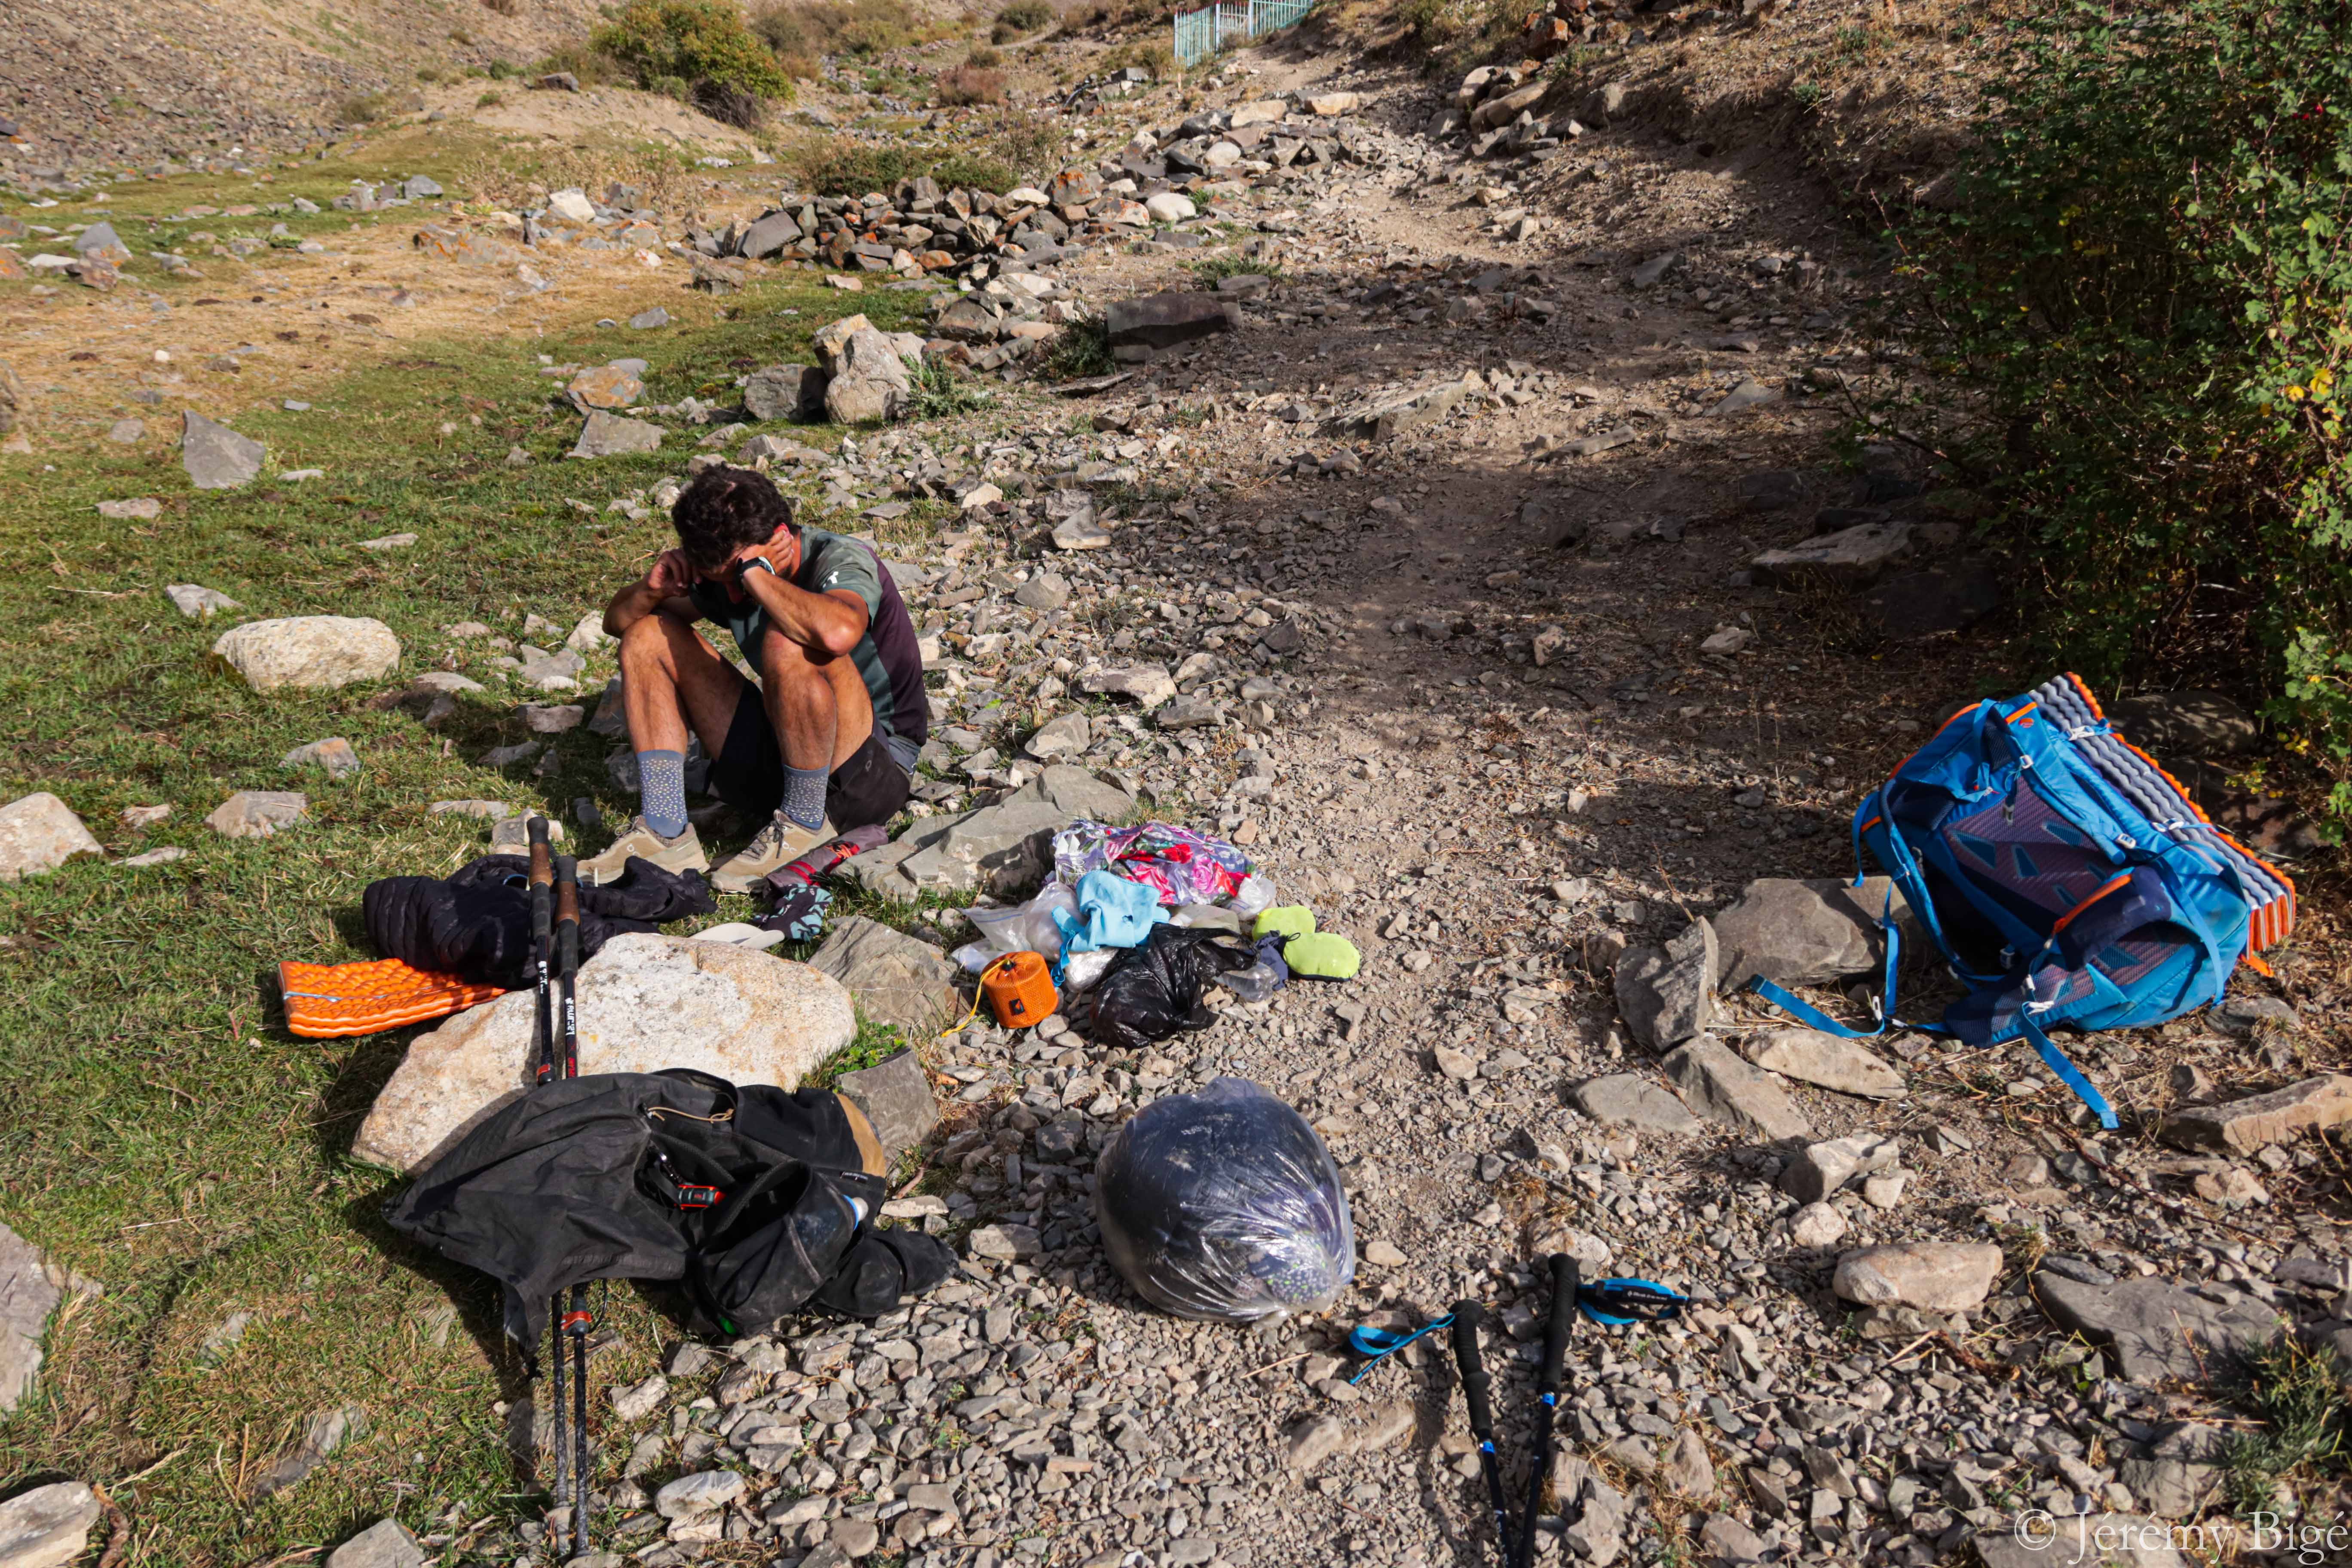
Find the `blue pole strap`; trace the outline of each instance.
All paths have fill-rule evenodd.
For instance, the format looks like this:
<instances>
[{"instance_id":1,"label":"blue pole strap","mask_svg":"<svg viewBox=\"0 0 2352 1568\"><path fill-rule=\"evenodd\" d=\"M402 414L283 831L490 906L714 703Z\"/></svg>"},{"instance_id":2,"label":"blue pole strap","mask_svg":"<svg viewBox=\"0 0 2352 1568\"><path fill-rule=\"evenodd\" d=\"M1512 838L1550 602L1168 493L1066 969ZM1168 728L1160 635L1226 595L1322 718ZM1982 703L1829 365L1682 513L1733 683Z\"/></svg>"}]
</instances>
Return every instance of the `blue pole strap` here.
<instances>
[{"instance_id":1,"label":"blue pole strap","mask_svg":"<svg viewBox=\"0 0 2352 1568\"><path fill-rule=\"evenodd\" d=\"M2112 1131L2119 1127L2118 1118L2109 1103L2087 1078L2025 1013L2020 1012L2018 1021L2022 1033L2042 1061L2097 1117L2103 1128Z\"/></svg>"}]
</instances>

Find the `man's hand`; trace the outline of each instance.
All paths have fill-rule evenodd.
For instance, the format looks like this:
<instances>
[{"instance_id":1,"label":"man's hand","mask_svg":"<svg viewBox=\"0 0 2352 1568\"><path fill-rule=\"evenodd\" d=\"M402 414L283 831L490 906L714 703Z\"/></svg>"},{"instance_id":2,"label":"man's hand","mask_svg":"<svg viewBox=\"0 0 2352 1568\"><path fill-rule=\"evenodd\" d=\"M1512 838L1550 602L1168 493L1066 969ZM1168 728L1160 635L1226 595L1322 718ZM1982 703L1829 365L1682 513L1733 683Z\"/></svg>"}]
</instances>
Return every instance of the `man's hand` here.
<instances>
[{"instance_id":1,"label":"man's hand","mask_svg":"<svg viewBox=\"0 0 2352 1568\"><path fill-rule=\"evenodd\" d=\"M696 580L695 574L683 551L670 548L657 556L645 581L646 586L660 600L689 594Z\"/></svg>"}]
</instances>

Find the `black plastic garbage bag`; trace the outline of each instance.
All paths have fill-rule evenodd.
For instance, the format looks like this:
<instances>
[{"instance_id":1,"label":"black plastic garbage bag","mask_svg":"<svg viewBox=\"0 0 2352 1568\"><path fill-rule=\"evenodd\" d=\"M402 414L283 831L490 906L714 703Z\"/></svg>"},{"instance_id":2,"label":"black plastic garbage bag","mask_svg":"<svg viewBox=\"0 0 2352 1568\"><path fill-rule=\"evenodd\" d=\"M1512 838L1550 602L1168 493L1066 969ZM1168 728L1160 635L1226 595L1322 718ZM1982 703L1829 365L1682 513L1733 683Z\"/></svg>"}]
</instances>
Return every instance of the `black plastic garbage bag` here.
<instances>
[{"instance_id":1,"label":"black plastic garbage bag","mask_svg":"<svg viewBox=\"0 0 2352 1568\"><path fill-rule=\"evenodd\" d=\"M1106 1248L1124 1279L1151 1303L1183 1317L1236 1322L1327 1310L1353 1279L1356 1260L1351 1219L1337 1167L1320 1138L1298 1112L1249 1080L1222 1076L1198 1093L1160 1098L1123 1124L1105 1147L1097 1165L1096 1214Z\"/></svg>"},{"instance_id":2,"label":"black plastic garbage bag","mask_svg":"<svg viewBox=\"0 0 2352 1568\"><path fill-rule=\"evenodd\" d=\"M435 973L455 973L470 982L517 988L531 984L533 950L530 931L527 857L494 854L478 858L446 879L400 877L374 881L364 889L362 908L371 941L379 953ZM717 910L702 878L695 872L672 873L642 858L631 858L618 883L579 886L581 955L592 958L613 935L655 931L662 924Z\"/></svg>"},{"instance_id":3,"label":"black plastic garbage bag","mask_svg":"<svg viewBox=\"0 0 2352 1568\"><path fill-rule=\"evenodd\" d=\"M1154 926L1144 942L1118 952L1091 992L1092 1036L1097 1044L1109 1049L1131 1049L1183 1031L1208 1028L1216 1016L1202 1003L1203 994L1218 974L1246 968L1255 962L1255 952L1219 942L1217 931L1163 924Z\"/></svg>"}]
</instances>

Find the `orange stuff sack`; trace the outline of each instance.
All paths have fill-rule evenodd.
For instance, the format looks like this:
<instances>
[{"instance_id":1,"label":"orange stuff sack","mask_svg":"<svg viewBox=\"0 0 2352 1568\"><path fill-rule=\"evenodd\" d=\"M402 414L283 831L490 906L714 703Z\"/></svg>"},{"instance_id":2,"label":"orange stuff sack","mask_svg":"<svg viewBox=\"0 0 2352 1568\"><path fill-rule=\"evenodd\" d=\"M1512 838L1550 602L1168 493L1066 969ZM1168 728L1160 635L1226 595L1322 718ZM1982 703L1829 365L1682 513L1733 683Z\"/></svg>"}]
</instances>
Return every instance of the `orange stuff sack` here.
<instances>
[{"instance_id":1,"label":"orange stuff sack","mask_svg":"<svg viewBox=\"0 0 2352 1568\"><path fill-rule=\"evenodd\" d=\"M503 987L466 982L457 976L421 970L395 958L334 965L284 962L279 964L279 982L290 1031L300 1037L325 1038L368 1035L450 1016L502 994Z\"/></svg>"}]
</instances>

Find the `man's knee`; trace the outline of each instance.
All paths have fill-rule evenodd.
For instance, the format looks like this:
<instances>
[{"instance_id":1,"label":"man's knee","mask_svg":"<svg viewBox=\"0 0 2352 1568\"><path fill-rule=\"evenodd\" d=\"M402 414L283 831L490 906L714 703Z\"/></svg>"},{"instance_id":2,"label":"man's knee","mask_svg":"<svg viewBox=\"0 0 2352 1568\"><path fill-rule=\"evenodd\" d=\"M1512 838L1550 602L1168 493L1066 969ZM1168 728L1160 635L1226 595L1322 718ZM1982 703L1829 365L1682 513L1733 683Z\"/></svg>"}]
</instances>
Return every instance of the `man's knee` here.
<instances>
[{"instance_id":1,"label":"man's knee","mask_svg":"<svg viewBox=\"0 0 2352 1568\"><path fill-rule=\"evenodd\" d=\"M759 663L763 681L782 681L787 683L814 679L824 679L824 664L831 662L830 656L814 653L772 626L764 632L760 644Z\"/></svg>"},{"instance_id":2,"label":"man's knee","mask_svg":"<svg viewBox=\"0 0 2352 1568\"><path fill-rule=\"evenodd\" d=\"M666 617L657 613L646 615L629 626L619 638L619 658L624 664L641 664L648 659L666 660L669 650L668 634L663 623Z\"/></svg>"}]
</instances>

